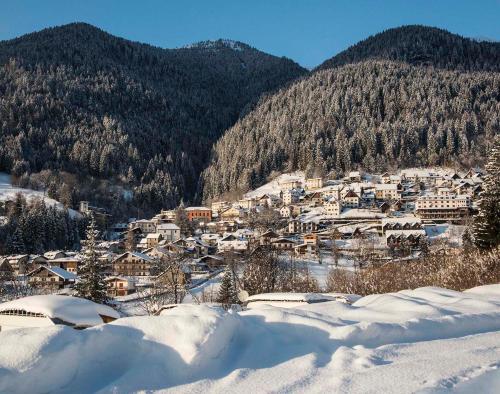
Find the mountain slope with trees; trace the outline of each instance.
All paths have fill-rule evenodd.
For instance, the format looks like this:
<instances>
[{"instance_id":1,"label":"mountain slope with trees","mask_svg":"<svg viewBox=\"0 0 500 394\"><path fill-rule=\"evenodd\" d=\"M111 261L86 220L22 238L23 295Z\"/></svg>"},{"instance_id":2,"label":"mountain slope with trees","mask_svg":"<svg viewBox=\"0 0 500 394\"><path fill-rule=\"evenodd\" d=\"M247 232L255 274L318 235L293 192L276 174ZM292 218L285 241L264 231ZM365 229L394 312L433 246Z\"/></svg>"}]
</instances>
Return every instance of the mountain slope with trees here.
<instances>
[{"instance_id":1,"label":"mountain slope with trees","mask_svg":"<svg viewBox=\"0 0 500 394\"><path fill-rule=\"evenodd\" d=\"M254 110L228 130L215 146L211 165L204 171L204 198L213 198L231 190L245 191L262 184L272 173L302 169L309 175L326 173L331 171L341 173L361 166L368 171L381 171L392 166L402 167L409 166L451 164L459 162L465 165L480 164L486 155L486 150L496 134L500 133L500 74L485 72L467 73L436 69L432 67L417 67L397 62L381 61L369 61L316 72L271 96L264 98Z\"/></svg>"},{"instance_id":2,"label":"mountain slope with trees","mask_svg":"<svg viewBox=\"0 0 500 394\"><path fill-rule=\"evenodd\" d=\"M465 38L442 29L416 25L412 25L389 29L368 38L356 44L321 64L317 69L326 69L373 59L378 60L390 60L403 62L414 65L432 66L445 69L464 71L500 71L500 43L496 42L477 41L469 38Z\"/></svg>"},{"instance_id":3,"label":"mountain slope with trees","mask_svg":"<svg viewBox=\"0 0 500 394\"><path fill-rule=\"evenodd\" d=\"M41 183L54 197L74 205L80 198L106 204L105 195L111 193L106 187L101 191L94 183L98 180L107 180L135 193L131 206L148 210L172 207L183 197L189 200L195 197L199 174L206 165L213 142L245 112L249 110L263 93L274 90L304 74L306 70L290 60L265 54L244 44L221 40L178 49L161 49L115 37L87 24L77 23L29 34L13 40L0 42L0 171L7 171L29 183ZM43 175L34 181L31 175L41 171ZM121 199L119 193L110 200Z\"/></svg>"}]
</instances>

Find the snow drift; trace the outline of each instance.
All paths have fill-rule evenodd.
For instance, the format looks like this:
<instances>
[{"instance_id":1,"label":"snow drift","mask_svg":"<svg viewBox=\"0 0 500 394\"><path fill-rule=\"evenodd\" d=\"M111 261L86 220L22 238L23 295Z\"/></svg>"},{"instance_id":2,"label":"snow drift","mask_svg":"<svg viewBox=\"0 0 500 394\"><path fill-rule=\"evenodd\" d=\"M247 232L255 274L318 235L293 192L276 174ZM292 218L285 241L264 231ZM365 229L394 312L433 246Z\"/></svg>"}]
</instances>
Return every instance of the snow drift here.
<instances>
[{"instance_id":1,"label":"snow drift","mask_svg":"<svg viewBox=\"0 0 500 394\"><path fill-rule=\"evenodd\" d=\"M471 387L485 387L493 392L499 389L500 343L500 285L475 288L463 293L436 288L422 288L410 291L364 297L351 305L335 301L284 309L268 306L236 313L215 307L184 305L163 312L160 316L123 318L112 323L80 331L65 327L14 330L0 333L0 392L73 392L127 392L150 391L202 392L413 392L418 391L437 392L455 389L463 391Z\"/></svg>"}]
</instances>

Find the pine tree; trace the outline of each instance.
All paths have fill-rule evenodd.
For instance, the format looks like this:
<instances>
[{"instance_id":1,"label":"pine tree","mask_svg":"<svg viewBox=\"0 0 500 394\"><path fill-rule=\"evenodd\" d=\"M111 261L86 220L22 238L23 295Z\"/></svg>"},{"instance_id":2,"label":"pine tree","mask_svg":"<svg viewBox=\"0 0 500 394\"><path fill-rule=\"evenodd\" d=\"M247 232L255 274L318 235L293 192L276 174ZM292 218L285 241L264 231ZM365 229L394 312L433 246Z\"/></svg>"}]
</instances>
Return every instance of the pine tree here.
<instances>
[{"instance_id":1,"label":"pine tree","mask_svg":"<svg viewBox=\"0 0 500 394\"><path fill-rule=\"evenodd\" d=\"M474 221L474 242L478 248L488 250L500 245L500 135L497 135L494 140L493 145L489 154L488 161L486 168L487 173L484 178L483 189L479 203L479 212Z\"/></svg>"},{"instance_id":2,"label":"pine tree","mask_svg":"<svg viewBox=\"0 0 500 394\"><path fill-rule=\"evenodd\" d=\"M79 282L75 285L78 297L85 298L98 303L106 303L108 299L106 291L107 289L102 270L102 266L98 259L96 251L96 246L97 238L99 233L93 215L91 215L89 224L86 230L85 253L84 261L79 273L80 278Z\"/></svg>"},{"instance_id":3,"label":"pine tree","mask_svg":"<svg viewBox=\"0 0 500 394\"><path fill-rule=\"evenodd\" d=\"M13 254L20 254L24 252L26 248L24 243L22 234L21 230L19 226L16 226L16 228L14 232L11 237L7 240L7 247L10 253Z\"/></svg>"},{"instance_id":4,"label":"pine tree","mask_svg":"<svg viewBox=\"0 0 500 394\"><path fill-rule=\"evenodd\" d=\"M237 291L235 281L234 274L230 266L228 265L225 270L221 283L219 290L217 301L222 304L224 308L229 308L233 304L237 304L238 302Z\"/></svg>"},{"instance_id":5,"label":"pine tree","mask_svg":"<svg viewBox=\"0 0 500 394\"><path fill-rule=\"evenodd\" d=\"M179 227L181 231L181 235L186 236L190 236L193 230L193 228L192 224L189 220L184 205L183 201L181 199L181 202L179 206L176 210L175 224Z\"/></svg>"}]
</instances>

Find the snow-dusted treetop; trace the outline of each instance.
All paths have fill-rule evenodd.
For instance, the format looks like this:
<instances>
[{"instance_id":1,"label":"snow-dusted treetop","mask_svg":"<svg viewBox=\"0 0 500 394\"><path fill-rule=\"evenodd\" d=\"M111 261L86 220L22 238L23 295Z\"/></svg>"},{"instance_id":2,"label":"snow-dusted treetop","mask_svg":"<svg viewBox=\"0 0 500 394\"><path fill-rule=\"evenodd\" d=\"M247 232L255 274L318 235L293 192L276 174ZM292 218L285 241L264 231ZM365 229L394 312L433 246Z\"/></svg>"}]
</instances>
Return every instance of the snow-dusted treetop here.
<instances>
[{"instance_id":1,"label":"snow-dusted treetop","mask_svg":"<svg viewBox=\"0 0 500 394\"><path fill-rule=\"evenodd\" d=\"M184 46L183 48L190 49L196 48L199 49L214 49L229 48L238 51L242 51L250 48L248 45L234 40L226 39L220 39L216 40L210 40L202 41Z\"/></svg>"}]
</instances>

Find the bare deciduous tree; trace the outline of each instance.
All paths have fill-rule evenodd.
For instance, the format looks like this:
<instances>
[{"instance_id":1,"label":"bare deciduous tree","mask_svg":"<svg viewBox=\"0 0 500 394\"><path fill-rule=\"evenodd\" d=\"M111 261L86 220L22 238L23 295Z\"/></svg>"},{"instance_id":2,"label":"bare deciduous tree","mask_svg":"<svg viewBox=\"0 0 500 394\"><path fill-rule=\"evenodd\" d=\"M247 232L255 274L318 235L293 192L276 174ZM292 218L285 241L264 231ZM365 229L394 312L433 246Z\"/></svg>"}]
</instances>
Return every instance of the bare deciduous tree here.
<instances>
[{"instance_id":1,"label":"bare deciduous tree","mask_svg":"<svg viewBox=\"0 0 500 394\"><path fill-rule=\"evenodd\" d=\"M189 273L186 264L187 257L183 255L173 256L165 256L156 260L151 272L156 275L150 286L139 291L139 303L144 312L151 315L157 313L162 306L169 304L177 304L181 303L187 293L186 287L189 279Z\"/></svg>"}]
</instances>

